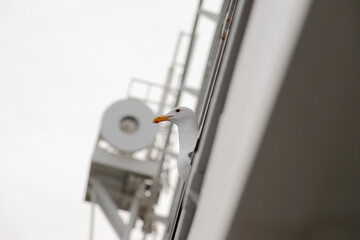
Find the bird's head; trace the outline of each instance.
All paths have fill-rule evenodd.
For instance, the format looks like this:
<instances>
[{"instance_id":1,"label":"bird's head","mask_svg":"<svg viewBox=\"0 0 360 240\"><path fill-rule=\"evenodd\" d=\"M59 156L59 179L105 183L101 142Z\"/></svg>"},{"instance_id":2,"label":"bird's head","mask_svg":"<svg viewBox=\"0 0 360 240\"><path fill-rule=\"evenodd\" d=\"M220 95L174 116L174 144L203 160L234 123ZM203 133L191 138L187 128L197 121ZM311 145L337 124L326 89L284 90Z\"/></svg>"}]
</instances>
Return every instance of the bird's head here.
<instances>
[{"instance_id":1,"label":"bird's head","mask_svg":"<svg viewBox=\"0 0 360 240\"><path fill-rule=\"evenodd\" d=\"M169 112L167 114L156 117L153 119L153 123L158 123L164 121L169 121L178 125L179 124L184 123L188 121L194 121L195 119L195 115L193 111L189 108L185 107L177 107L175 108Z\"/></svg>"}]
</instances>

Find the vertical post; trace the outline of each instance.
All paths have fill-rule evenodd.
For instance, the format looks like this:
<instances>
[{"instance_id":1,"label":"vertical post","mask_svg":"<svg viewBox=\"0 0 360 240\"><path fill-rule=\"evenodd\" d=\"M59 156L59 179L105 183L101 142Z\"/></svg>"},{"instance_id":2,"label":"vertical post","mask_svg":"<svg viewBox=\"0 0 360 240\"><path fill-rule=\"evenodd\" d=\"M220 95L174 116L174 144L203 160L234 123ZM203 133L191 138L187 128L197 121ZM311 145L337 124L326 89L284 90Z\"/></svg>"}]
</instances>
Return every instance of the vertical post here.
<instances>
[{"instance_id":1,"label":"vertical post","mask_svg":"<svg viewBox=\"0 0 360 240\"><path fill-rule=\"evenodd\" d=\"M127 231L125 235L124 236L124 240L125 240L129 239L131 231L134 226L136 222L137 216L138 216L139 204L137 196L135 196L131 205L130 210L131 216L128 225Z\"/></svg>"},{"instance_id":2,"label":"vertical post","mask_svg":"<svg viewBox=\"0 0 360 240\"><path fill-rule=\"evenodd\" d=\"M163 93L161 98L159 107L158 112L158 114L162 114L164 110L166 101L168 94L172 81L174 73L174 67L176 63L177 56L179 51L180 45L183 37L186 36L186 33L182 32L180 32L178 36L177 42L176 45L173 56L172 62L168 70L168 71L165 84L164 86Z\"/></svg>"},{"instance_id":3,"label":"vertical post","mask_svg":"<svg viewBox=\"0 0 360 240\"><path fill-rule=\"evenodd\" d=\"M197 27L199 19L200 14L199 9L200 11L203 1L204 0L199 0L198 8L195 19L191 35L191 38L187 54L182 77L181 80L178 94L175 102L175 106L179 104L181 97L181 92L184 86L187 76L189 66L194 46ZM176 231L176 229L181 211L181 207L184 193L185 189L185 184L182 184L181 193L178 206L174 216L174 223L169 230L169 235L167 236L173 239ZM164 149L166 150L167 147L169 143L170 139L171 130L173 125L171 124L169 128L169 132L166 141ZM163 158L165 157L164 155Z\"/></svg>"},{"instance_id":4,"label":"vertical post","mask_svg":"<svg viewBox=\"0 0 360 240\"><path fill-rule=\"evenodd\" d=\"M90 227L89 236L89 240L94 240L94 236L95 216L95 209L96 199L96 195L93 189L91 189L90 194L91 207L90 214Z\"/></svg>"}]
</instances>

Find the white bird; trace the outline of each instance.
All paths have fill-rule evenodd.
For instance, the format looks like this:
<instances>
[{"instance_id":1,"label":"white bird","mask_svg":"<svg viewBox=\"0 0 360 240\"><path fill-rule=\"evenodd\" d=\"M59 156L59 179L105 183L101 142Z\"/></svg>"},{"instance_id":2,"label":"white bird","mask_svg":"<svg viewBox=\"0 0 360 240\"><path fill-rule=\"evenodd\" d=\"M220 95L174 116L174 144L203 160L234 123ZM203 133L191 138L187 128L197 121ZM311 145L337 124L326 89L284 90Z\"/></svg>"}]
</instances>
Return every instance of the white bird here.
<instances>
[{"instance_id":1,"label":"white bird","mask_svg":"<svg viewBox=\"0 0 360 240\"><path fill-rule=\"evenodd\" d=\"M195 114L190 108L184 107L177 107L168 113L154 118L152 123L158 123L162 121L169 121L177 125L179 134L179 141L180 149L178 157L177 166L180 178L186 183L190 170L190 165L191 159L193 152L197 139L199 130L198 125Z\"/></svg>"}]
</instances>

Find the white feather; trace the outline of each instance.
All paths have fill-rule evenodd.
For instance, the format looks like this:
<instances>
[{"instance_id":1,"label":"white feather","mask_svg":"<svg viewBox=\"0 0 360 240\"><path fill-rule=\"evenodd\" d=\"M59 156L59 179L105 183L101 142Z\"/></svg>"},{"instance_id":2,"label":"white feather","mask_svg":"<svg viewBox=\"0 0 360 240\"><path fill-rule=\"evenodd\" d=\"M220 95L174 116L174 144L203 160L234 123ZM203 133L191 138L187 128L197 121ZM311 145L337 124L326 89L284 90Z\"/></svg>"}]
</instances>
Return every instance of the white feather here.
<instances>
[{"instance_id":1,"label":"white feather","mask_svg":"<svg viewBox=\"0 0 360 240\"><path fill-rule=\"evenodd\" d=\"M189 153L193 152L197 140L198 134L198 126L195 114L192 110L186 107L177 107L168 113L162 116L155 118L153 122L160 122L156 119L165 117L167 121L172 122L178 126L179 138L179 142L180 148L178 157L177 166L180 178L184 181L187 181L191 169ZM164 121L163 119L159 121Z\"/></svg>"}]
</instances>

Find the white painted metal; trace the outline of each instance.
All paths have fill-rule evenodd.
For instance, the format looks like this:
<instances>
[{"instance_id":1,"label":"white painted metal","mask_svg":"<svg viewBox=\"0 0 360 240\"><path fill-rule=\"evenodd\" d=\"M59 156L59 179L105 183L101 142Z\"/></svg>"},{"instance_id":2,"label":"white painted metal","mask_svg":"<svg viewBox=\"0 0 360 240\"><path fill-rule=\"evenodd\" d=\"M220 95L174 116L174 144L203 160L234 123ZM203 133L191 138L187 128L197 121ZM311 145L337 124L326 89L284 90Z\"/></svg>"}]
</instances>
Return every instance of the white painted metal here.
<instances>
[{"instance_id":1,"label":"white painted metal","mask_svg":"<svg viewBox=\"0 0 360 240\"><path fill-rule=\"evenodd\" d=\"M101 136L115 148L122 152L133 152L144 148L153 143L158 128L152 122L154 115L148 107L140 101L133 99L129 99L127 100L119 101L111 105L105 112L103 118L101 129ZM132 127L133 131L130 131Z\"/></svg>"},{"instance_id":2,"label":"white painted metal","mask_svg":"<svg viewBox=\"0 0 360 240\"><path fill-rule=\"evenodd\" d=\"M212 150L196 212L190 231L188 239L193 240L201 239L216 240L225 238L243 188L257 148L274 101L276 96L303 22L306 16L310 0L299 1L295 0L287 1L275 0L273 1L255 1L251 13L240 54L237 59L234 72L230 86Z\"/></svg>"},{"instance_id":3,"label":"white painted metal","mask_svg":"<svg viewBox=\"0 0 360 240\"><path fill-rule=\"evenodd\" d=\"M96 148L93 157L93 163L95 163L112 168L139 174L148 176L153 178L157 176L158 170L160 166L159 162L153 161L143 161L123 156L117 154L113 154L101 149Z\"/></svg>"},{"instance_id":4,"label":"white painted metal","mask_svg":"<svg viewBox=\"0 0 360 240\"><path fill-rule=\"evenodd\" d=\"M133 99L113 103L105 112L99 137L97 141L92 159L86 196L86 200L97 203L104 213L120 238L125 240L129 238L132 229L139 216L143 216L144 225L148 226L144 230L146 234L152 231L153 221L160 219L166 223L167 220L155 215L153 206L157 203L162 186L158 178L158 174L160 166L160 161L154 161L148 156L141 160L136 158L132 153L153 144L154 139L157 132L157 128L152 122L154 115L150 109L143 102ZM117 212L120 209L130 212L130 221L128 225L124 224ZM146 195L146 191L151 191L150 195ZM145 219L144 216L150 216Z\"/></svg>"},{"instance_id":5,"label":"white painted metal","mask_svg":"<svg viewBox=\"0 0 360 240\"><path fill-rule=\"evenodd\" d=\"M182 91L186 91L195 96L199 93L196 89L184 87L186 72L194 43L194 36L181 32L178 39L173 58L167 77L165 86L138 79L133 79L129 87L128 100L117 102L110 106L104 114L99 137L96 144L92 160L86 197L88 201L94 199L92 192L96 194L97 202L121 239L129 239L132 227L140 216L144 223L142 230L145 236L153 231L153 221L159 221L169 226L169 217L157 216L154 212L154 206L157 202L165 180L163 176L164 171L162 166L167 156L177 157L169 150L170 145L170 136L174 134L169 125L167 129L161 129L158 134L165 140L162 146L155 146L154 141L158 128L152 122L154 115L147 105L158 107L157 111L163 112L165 108L178 106ZM180 43L187 36L190 40L185 64L178 64L177 59ZM145 96L132 96L133 83L139 83L146 87ZM130 212L130 223L126 226L116 213L118 209L122 209ZM163 93L159 102L149 98L152 88L160 88ZM134 153L139 150L146 150L144 159L139 160ZM174 194L172 206L178 203L180 195ZM173 87L172 80L181 78L179 86ZM181 184L177 184L176 194ZM173 102L168 101L172 96ZM154 149L157 154L153 156ZM148 186L146 182L152 182Z\"/></svg>"},{"instance_id":6,"label":"white painted metal","mask_svg":"<svg viewBox=\"0 0 360 240\"><path fill-rule=\"evenodd\" d=\"M139 208L139 199L137 199L141 196L136 196L134 200L132 202L130 209L131 216L128 225L127 231L124 237L124 239L129 239L131 231L135 224L136 220L138 216Z\"/></svg>"},{"instance_id":7,"label":"white painted metal","mask_svg":"<svg viewBox=\"0 0 360 240\"><path fill-rule=\"evenodd\" d=\"M215 13L213 13L209 11L203 9L199 9L199 14L200 14L216 22L219 20L219 15Z\"/></svg>"},{"instance_id":8,"label":"white painted metal","mask_svg":"<svg viewBox=\"0 0 360 240\"><path fill-rule=\"evenodd\" d=\"M120 218L117 212L117 207L108 192L102 184L102 183L95 178L90 178L89 180L91 184L92 188L92 189L96 194L96 198L97 202L101 207L101 208L120 238L124 239L126 238L123 238L128 231L127 227L124 223Z\"/></svg>"},{"instance_id":9,"label":"white painted metal","mask_svg":"<svg viewBox=\"0 0 360 240\"><path fill-rule=\"evenodd\" d=\"M95 217L96 197L96 193L93 191L91 191L90 194L91 207L90 214L90 225L89 236L89 240L94 240L94 235Z\"/></svg>"}]
</instances>

